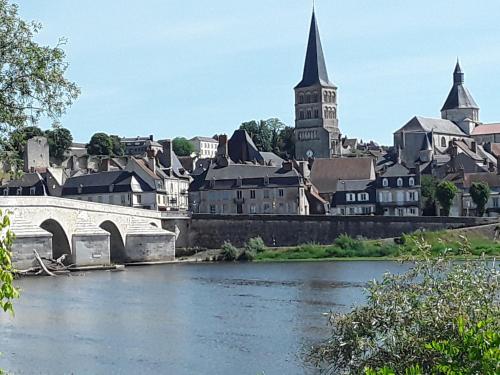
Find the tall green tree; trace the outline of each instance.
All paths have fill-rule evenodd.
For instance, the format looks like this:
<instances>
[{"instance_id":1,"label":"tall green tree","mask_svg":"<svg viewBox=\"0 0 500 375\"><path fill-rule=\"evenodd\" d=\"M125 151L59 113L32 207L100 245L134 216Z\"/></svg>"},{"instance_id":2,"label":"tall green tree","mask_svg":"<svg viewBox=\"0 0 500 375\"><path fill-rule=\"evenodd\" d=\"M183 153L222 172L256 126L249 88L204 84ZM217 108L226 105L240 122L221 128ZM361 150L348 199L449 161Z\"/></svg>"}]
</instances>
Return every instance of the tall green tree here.
<instances>
[{"instance_id":1,"label":"tall green tree","mask_svg":"<svg viewBox=\"0 0 500 375\"><path fill-rule=\"evenodd\" d=\"M286 126L280 131L278 140L277 149L277 154L281 157L287 159L293 159L295 155L295 135L293 127Z\"/></svg>"},{"instance_id":2,"label":"tall green tree","mask_svg":"<svg viewBox=\"0 0 500 375\"><path fill-rule=\"evenodd\" d=\"M195 149L192 143L187 140L186 138L182 137L178 137L173 139L172 143L172 147L174 152L177 156L188 156L195 152Z\"/></svg>"},{"instance_id":3,"label":"tall green tree","mask_svg":"<svg viewBox=\"0 0 500 375\"><path fill-rule=\"evenodd\" d=\"M240 125L240 129L247 131L258 149L264 152L273 152L284 158L293 158L295 151L295 143L293 129L292 127L287 127L279 118L269 118L271 119L245 122Z\"/></svg>"},{"instance_id":4,"label":"tall green tree","mask_svg":"<svg viewBox=\"0 0 500 375\"><path fill-rule=\"evenodd\" d=\"M34 39L42 27L38 22L27 22L21 19L18 14L18 6L6 0L0 0L0 133L14 130L21 127L36 124L42 116L47 116L56 122L78 96L80 91L76 84L66 79L65 75L68 65L65 59L65 54L62 48L65 41L61 39L55 47L44 46L37 44Z\"/></svg>"},{"instance_id":5,"label":"tall green tree","mask_svg":"<svg viewBox=\"0 0 500 375\"><path fill-rule=\"evenodd\" d=\"M478 182L472 184L469 190L472 200L476 204L477 208L478 215L482 217L485 212L485 207L489 199L490 195L490 189L488 184L483 182Z\"/></svg>"},{"instance_id":6,"label":"tall green tree","mask_svg":"<svg viewBox=\"0 0 500 375\"><path fill-rule=\"evenodd\" d=\"M51 156L60 161L64 159L65 153L71 146L73 141L73 138L69 130L60 126L54 126L53 128L46 131L45 133L49 146L49 152Z\"/></svg>"},{"instance_id":7,"label":"tall green tree","mask_svg":"<svg viewBox=\"0 0 500 375\"><path fill-rule=\"evenodd\" d=\"M450 181L442 181L437 185L436 190L436 197L442 209L442 216L449 216L450 210L453 200L458 192L458 188Z\"/></svg>"},{"instance_id":8,"label":"tall green tree","mask_svg":"<svg viewBox=\"0 0 500 375\"><path fill-rule=\"evenodd\" d=\"M101 133L95 133L91 138L89 143L86 147L89 155L109 155L107 156L113 155L113 143L109 135L105 133L99 132Z\"/></svg>"},{"instance_id":9,"label":"tall green tree","mask_svg":"<svg viewBox=\"0 0 500 375\"><path fill-rule=\"evenodd\" d=\"M125 152L125 150L124 146L121 142L121 138L119 136L115 135L110 135L110 139L112 143L112 154L115 156L123 156Z\"/></svg>"},{"instance_id":10,"label":"tall green tree","mask_svg":"<svg viewBox=\"0 0 500 375\"><path fill-rule=\"evenodd\" d=\"M421 191L423 199L423 205L424 215L428 215L431 216L435 215L436 207L436 190L438 182L436 178L432 176L428 175L423 175L421 178Z\"/></svg>"}]
</instances>

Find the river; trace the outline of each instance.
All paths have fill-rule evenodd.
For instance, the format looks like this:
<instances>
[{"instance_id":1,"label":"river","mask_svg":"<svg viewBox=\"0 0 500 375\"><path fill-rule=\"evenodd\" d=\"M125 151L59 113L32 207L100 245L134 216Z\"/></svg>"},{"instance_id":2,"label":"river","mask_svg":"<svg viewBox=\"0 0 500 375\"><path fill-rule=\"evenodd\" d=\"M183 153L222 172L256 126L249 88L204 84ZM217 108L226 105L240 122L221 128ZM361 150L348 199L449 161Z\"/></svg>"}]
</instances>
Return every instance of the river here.
<instances>
[{"instance_id":1,"label":"river","mask_svg":"<svg viewBox=\"0 0 500 375\"><path fill-rule=\"evenodd\" d=\"M142 267L129 267L123 272L91 272L54 278L26 278L16 282L22 291L21 298L15 302L16 316L12 318L5 314L0 314L0 367L14 374L161 374L192 375L203 374L233 375L315 374L314 370L305 365L301 355L309 345L325 338L328 332L324 313L330 311L345 311L364 301L363 288L366 281L381 277L385 271L398 272L404 268L399 263L380 261L344 261L315 263L183 264Z\"/></svg>"}]
</instances>

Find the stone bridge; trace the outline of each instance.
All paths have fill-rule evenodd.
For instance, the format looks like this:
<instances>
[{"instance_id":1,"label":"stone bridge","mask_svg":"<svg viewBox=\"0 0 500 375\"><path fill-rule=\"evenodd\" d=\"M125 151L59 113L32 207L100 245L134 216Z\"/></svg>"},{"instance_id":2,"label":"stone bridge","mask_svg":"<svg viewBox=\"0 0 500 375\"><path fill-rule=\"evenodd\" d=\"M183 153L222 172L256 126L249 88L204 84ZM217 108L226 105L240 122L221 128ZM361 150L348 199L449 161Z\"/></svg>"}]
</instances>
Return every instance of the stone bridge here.
<instances>
[{"instance_id":1,"label":"stone bridge","mask_svg":"<svg viewBox=\"0 0 500 375\"><path fill-rule=\"evenodd\" d=\"M34 259L33 250L36 249L42 257L57 258L67 253L66 262L80 266L105 265L112 263L122 263L145 262L174 260L176 233L162 229L162 222L171 218L176 220L189 219L186 213L167 212L161 213L155 211L52 197L24 197L0 197L0 209L11 212L11 228L16 236L13 247L13 260L16 268L21 269L30 267Z\"/></svg>"}]
</instances>

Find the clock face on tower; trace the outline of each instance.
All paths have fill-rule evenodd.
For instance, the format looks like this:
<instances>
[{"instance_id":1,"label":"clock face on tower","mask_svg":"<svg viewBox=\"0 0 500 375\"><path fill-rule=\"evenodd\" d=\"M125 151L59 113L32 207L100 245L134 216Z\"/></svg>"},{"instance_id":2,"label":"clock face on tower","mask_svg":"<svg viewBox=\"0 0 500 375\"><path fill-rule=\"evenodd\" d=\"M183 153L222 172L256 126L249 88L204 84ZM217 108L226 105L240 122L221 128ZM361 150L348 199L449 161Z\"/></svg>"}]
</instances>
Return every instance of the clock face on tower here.
<instances>
[{"instance_id":1,"label":"clock face on tower","mask_svg":"<svg viewBox=\"0 0 500 375\"><path fill-rule=\"evenodd\" d=\"M306 151L306 155L308 158L312 158L314 156L314 152L310 149Z\"/></svg>"}]
</instances>

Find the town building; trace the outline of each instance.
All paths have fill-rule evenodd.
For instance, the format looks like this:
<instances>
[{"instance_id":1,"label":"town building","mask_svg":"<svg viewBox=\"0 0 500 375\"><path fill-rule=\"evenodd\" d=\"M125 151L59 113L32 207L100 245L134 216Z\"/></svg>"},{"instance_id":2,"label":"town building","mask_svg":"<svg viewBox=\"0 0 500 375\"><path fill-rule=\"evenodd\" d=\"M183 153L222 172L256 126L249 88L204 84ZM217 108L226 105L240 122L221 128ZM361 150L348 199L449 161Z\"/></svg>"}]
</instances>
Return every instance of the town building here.
<instances>
[{"instance_id":1,"label":"town building","mask_svg":"<svg viewBox=\"0 0 500 375\"><path fill-rule=\"evenodd\" d=\"M196 213L215 214L284 214L309 215L309 204L306 194L307 187L303 177L294 168L292 162L284 162L280 165L275 165L269 157L265 159L246 132L242 130L237 130L228 142L226 135L219 136L219 145L216 159L206 164L201 163L199 168L206 168L202 172L198 171L190 187L189 201L192 211Z\"/></svg>"},{"instance_id":2,"label":"town building","mask_svg":"<svg viewBox=\"0 0 500 375\"><path fill-rule=\"evenodd\" d=\"M216 157L218 145L218 141L213 138L197 136L189 140L189 141L194 147L196 153L199 158L212 158Z\"/></svg>"},{"instance_id":3,"label":"town building","mask_svg":"<svg viewBox=\"0 0 500 375\"><path fill-rule=\"evenodd\" d=\"M294 89L295 93L295 159L300 160L307 160L311 158L329 158L340 155L340 131L338 126L337 107L337 88L329 79L315 13L313 10L302 80Z\"/></svg>"},{"instance_id":4,"label":"town building","mask_svg":"<svg viewBox=\"0 0 500 375\"><path fill-rule=\"evenodd\" d=\"M363 215L371 215L376 213L376 195L375 182L371 180L339 180L337 184L336 192L334 195L333 203L334 211L331 213L342 216Z\"/></svg>"},{"instance_id":5,"label":"town building","mask_svg":"<svg viewBox=\"0 0 500 375\"><path fill-rule=\"evenodd\" d=\"M37 136L28 140L25 147L24 152L24 172L30 173L37 172L45 172L50 165L49 152L49 146L47 138L42 136Z\"/></svg>"},{"instance_id":6,"label":"town building","mask_svg":"<svg viewBox=\"0 0 500 375\"><path fill-rule=\"evenodd\" d=\"M129 155L134 156L141 155L145 154L148 150L153 150L158 151L162 149L162 145L158 142L155 141L153 135L148 136L150 137L145 137L125 138L121 138L120 141L123 147L125 155Z\"/></svg>"},{"instance_id":7,"label":"town building","mask_svg":"<svg viewBox=\"0 0 500 375\"><path fill-rule=\"evenodd\" d=\"M418 216L421 214L420 201L421 197L420 176L418 169L411 169L406 167L400 163L396 163L384 168L378 173L376 181L377 213L386 216Z\"/></svg>"}]
</instances>

